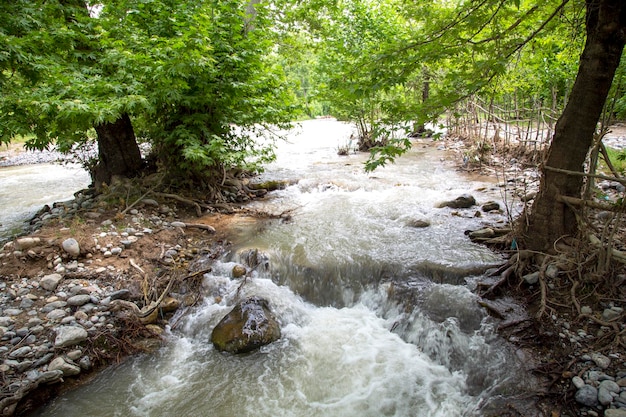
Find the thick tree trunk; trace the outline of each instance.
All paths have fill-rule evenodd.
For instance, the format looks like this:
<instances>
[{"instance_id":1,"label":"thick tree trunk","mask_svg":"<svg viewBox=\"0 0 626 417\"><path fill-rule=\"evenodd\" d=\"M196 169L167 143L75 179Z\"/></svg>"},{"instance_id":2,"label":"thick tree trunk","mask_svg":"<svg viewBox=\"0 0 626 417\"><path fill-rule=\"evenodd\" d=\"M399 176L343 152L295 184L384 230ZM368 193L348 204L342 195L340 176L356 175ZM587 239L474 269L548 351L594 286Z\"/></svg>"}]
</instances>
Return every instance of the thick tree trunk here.
<instances>
[{"instance_id":1,"label":"thick tree trunk","mask_svg":"<svg viewBox=\"0 0 626 417\"><path fill-rule=\"evenodd\" d=\"M99 160L92 174L92 179L97 189L100 189L103 183L110 184L114 176L132 177L138 174L142 167L143 163L130 118L127 114L123 114L114 123L103 123L95 126L98 142Z\"/></svg>"},{"instance_id":2,"label":"thick tree trunk","mask_svg":"<svg viewBox=\"0 0 626 417\"><path fill-rule=\"evenodd\" d=\"M587 16L586 26L587 40L581 56L578 73L568 102L555 128L555 133L544 164L539 193L534 203L527 223L522 226L521 244L526 248L541 251L550 250L558 239L565 236L576 236L579 230L574 211L568 206L558 200L558 195L580 197L583 184L583 177L549 170L555 168L571 171L583 172L586 158L593 141L594 133L623 51L626 40L626 2L622 0L586 0Z\"/></svg>"}]
</instances>

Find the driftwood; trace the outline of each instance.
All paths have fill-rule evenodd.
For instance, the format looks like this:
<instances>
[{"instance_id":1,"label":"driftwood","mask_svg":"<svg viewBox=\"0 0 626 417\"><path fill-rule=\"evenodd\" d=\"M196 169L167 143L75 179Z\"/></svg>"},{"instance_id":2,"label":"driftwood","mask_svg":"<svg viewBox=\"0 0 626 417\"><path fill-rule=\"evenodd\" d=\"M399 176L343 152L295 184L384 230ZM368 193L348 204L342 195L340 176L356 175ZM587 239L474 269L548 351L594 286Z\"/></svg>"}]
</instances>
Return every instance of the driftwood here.
<instances>
[{"instance_id":1,"label":"driftwood","mask_svg":"<svg viewBox=\"0 0 626 417\"><path fill-rule=\"evenodd\" d=\"M165 297L170 291L174 281L174 276L171 276L167 286L157 301L154 301L140 309L135 303L123 300L114 300L109 304L112 306L112 310L124 309L129 310L139 319L142 324L149 324L155 322L158 316L158 309Z\"/></svg>"},{"instance_id":2,"label":"driftwood","mask_svg":"<svg viewBox=\"0 0 626 417\"><path fill-rule=\"evenodd\" d=\"M204 230L210 233L214 233L216 232L215 228L209 225L198 223L185 223L186 228L195 228L199 229Z\"/></svg>"},{"instance_id":3,"label":"driftwood","mask_svg":"<svg viewBox=\"0 0 626 417\"><path fill-rule=\"evenodd\" d=\"M44 377L34 381L27 382L19 387L20 388L11 395L0 399L0 415L5 416L12 416L20 400L21 400L29 393L39 387L39 385L57 382L61 382L63 374L60 370L55 372L47 372L51 375L48 378Z\"/></svg>"},{"instance_id":4,"label":"driftwood","mask_svg":"<svg viewBox=\"0 0 626 417\"><path fill-rule=\"evenodd\" d=\"M626 252L622 251L612 248L610 253L611 253L612 258L613 258L619 262L622 263L626 264ZM600 239L591 233L589 236L589 240L591 244L595 247L601 248L603 245Z\"/></svg>"},{"instance_id":5,"label":"driftwood","mask_svg":"<svg viewBox=\"0 0 626 417\"><path fill-rule=\"evenodd\" d=\"M208 206L202 205L197 202L180 196L175 194L168 193L154 192L153 194L156 196L166 198L173 199L183 203L194 207L196 211L196 216L201 217L202 215L202 208L208 208Z\"/></svg>"},{"instance_id":6,"label":"driftwood","mask_svg":"<svg viewBox=\"0 0 626 417\"><path fill-rule=\"evenodd\" d=\"M542 167L546 170L554 172L561 173L569 175L587 177L601 179L605 180L618 182L626 186L626 178L621 178L608 176L600 174L593 174L584 172L574 171L557 168L552 167L545 165Z\"/></svg>"},{"instance_id":7,"label":"driftwood","mask_svg":"<svg viewBox=\"0 0 626 417\"><path fill-rule=\"evenodd\" d=\"M599 202L572 197L560 195L557 196L557 200L564 203L579 207L583 207L582 206L596 209L604 211L617 212L626 212L626 206L619 205Z\"/></svg>"}]
</instances>

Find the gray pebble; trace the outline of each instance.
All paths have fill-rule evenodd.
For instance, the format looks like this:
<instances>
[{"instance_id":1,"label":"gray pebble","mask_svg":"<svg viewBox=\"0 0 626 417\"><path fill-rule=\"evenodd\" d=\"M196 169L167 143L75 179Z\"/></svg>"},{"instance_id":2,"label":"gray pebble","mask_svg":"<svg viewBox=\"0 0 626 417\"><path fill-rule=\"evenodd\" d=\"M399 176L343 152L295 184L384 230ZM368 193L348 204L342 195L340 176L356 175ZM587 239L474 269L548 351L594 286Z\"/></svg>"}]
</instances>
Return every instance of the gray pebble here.
<instances>
[{"instance_id":1,"label":"gray pebble","mask_svg":"<svg viewBox=\"0 0 626 417\"><path fill-rule=\"evenodd\" d=\"M62 249L71 256L74 257L78 257L80 254L80 247L76 239L72 238L68 238L62 242Z\"/></svg>"},{"instance_id":2,"label":"gray pebble","mask_svg":"<svg viewBox=\"0 0 626 417\"><path fill-rule=\"evenodd\" d=\"M601 405L605 406L609 405L613 401L613 397L609 391L604 387L600 386L598 390L598 401Z\"/></svg>"},{"instance_id":3,"label":"gray pebble","mask_svg":"<svg viewBox=\"0 0 626 417\"><path fill-rule=\"evenodd\" d=\"M4 314L8 315L9 316L17 316L23 313L23 309L9 308L4 310Z\"/></svg>"},{"instance_id":4,"label":"gray pebble","mask_svg":"<svg viewBox=\"0 0 626 417\"><path fill-rule=\"evenodd\" d=\"M70 306L81 306L90 302L91 302L91 296L87 294L80 294L71 297L67 299L67 304Z\"/></svg>"},{"instance_id":5,"label":"gray pebble","mask_svg":"<svg viewBox=\"0 0 626 417\"><path fill-rule=\"evenodd\" d=\"M609 392L618 393L620 392L620 386L615 382L611 380L602 380L604 381L600 382L600 387L602 387L606 388Z\"/></svg>"},{"instance_id":6,"label":"gray pebble","mask_svg":"<svg viewBox=\"0 0 626 417\"><path fill-rule=\"evenodd\" d=\"M67 302L62 300L58 300L49 303L44 306L41 310L42 313L47 313L53 310L63 308L67 306Z\"/></svg>"},{"instance_id":7,"label":"gray pebble","mask_svg":"<svg viewBox=\"0 0 626 417\"><path fill-rule=\"evenodd\" d=\"M29 346L25 346L15 350L10 353L9 354L9 358L15 359L22 358L30 356L32 356L32 348Z\"/></svg>"},{"instance_id":8,"label":"gray pebble","mask_svg":"<svg viewBox=\"0 0 626 417\"><path fill-rule=\"evenodd\" d=\"M581 404L590 407L595 407L598 403L598 390L594 387L590 385L584 385L582 388L578 389L575 395L576 401Z\"/></svg>"},{"instance_id":9,"label":"gray pebble","mask_svg":"<svg viewBox=\"0 0 626 417\"><path fill-rule=\"evenodd\" d=\"M59 320L67 316L68 313L63 309L55 309L51 311L45 316L50 320Z\"/></svg>"}]
</instances>

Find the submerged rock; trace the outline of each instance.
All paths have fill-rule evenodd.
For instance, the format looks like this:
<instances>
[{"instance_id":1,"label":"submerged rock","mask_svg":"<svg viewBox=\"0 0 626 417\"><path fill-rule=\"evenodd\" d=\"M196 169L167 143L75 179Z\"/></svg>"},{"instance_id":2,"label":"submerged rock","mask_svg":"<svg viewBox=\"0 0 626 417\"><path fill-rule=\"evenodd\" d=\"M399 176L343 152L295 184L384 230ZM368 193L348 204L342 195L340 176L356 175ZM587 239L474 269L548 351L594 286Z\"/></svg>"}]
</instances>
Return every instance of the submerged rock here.
<instances>
[{"instance_id":1,"label":"submerged rock","mask_svg":"<svg viewBox=\"0 0 626 417\"><path fill-rule=\"evenodd\" d=\"M453 200L444 202L438 205L437 207L440 208L448 207L457 209L464 208L469 208L476 205L476 201L474 197L468 194L464 194Z\"/></svg>"},{"instance_id":2,"label":"submerged rock","mask_svg":"<svg viewBox=\"0 0 626 417\"><path fill-rule=\"evenodd\" d=\"M500 206L498 202L492 201L490 201L484 204L483 204L481 208L483 212L487 212L496 211L500 210Z\"/></svg>"},{"instance_id":3,"label":"submerged rock","mask_svg":"<svg viewBox=\"0 0 626 417\"><path fill-rule=\"evenodd\" d=\"M244 276L247 272L246 268L242 265L238 265L240 264L233 266L232 271L232 277L235 278L239 278Z\"/></svg>"},{"instance_id":4,"label":"submerged rock","mask_svg":"<svg viewBox=\"0 0 626 417\"><path fill-rule=\"evenodd\" d=\"M267 300L257 297L251 297L237 304L218 324L214 329L211 336L211 341L217 350L232 353L246 353L273 342L281 337L280 327L278 322L270 310Z\"/></svg>"},{"instance_id":5,"label":"submerged rock","mask_svg":"<svg viewBox=\"0 0 626 417\"><path fill-rule=\"evenodd\" d=\"M407 226L415 228L425 228L430 226L430 222L426 221L427 220L416 219L412 219L407 222Z\"/></svg>"}]
</instances>

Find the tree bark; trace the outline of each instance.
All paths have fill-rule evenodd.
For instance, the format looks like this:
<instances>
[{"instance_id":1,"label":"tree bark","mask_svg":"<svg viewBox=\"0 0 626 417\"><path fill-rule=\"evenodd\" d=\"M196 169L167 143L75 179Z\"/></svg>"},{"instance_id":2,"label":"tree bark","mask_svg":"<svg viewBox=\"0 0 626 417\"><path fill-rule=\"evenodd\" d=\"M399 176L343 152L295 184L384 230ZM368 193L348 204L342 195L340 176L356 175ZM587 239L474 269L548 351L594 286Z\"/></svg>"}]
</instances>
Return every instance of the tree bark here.
<instances>
[{"instance_id":1,"label":"tree bark","mask_svg":"<svg viewBox=\"0 0 626 417\"><path fill-rule=\"evenodd\" d=\"M113 123L106 122L95 126L97 135L99 154L99 160L92 174L92 180L98 191L103 183L110 184L114 176L133 177L139 173L143 165L143 163L130 118L127 114L123 114Z\"/></svg>"},{"instance_id":2,"label":"tree bark","mask_svg":"<svg viewBox=\"0 0 626 417\"><path fill-rule=\"evenodd\" d=\"M585 160L592 145L597 124L607 97L626 42L626 2L622 0L586 0L586 30L587 38L580 60L578 73L568 102L555 127L555 133L544 164L548 167L583 173ZM583 176L569 174L543 168L539 192L532 207L527 223L522 225L521 245L529 249L541 251L550 250L557 240L565 236L576 236L579 228L574 210L557 197L580 197L584 180Z\"/></svg>"}]
</instances>

